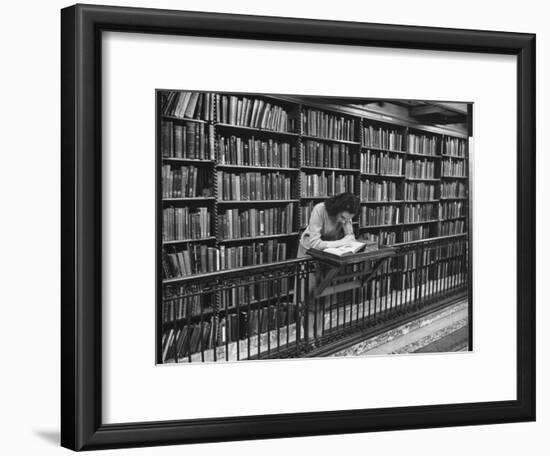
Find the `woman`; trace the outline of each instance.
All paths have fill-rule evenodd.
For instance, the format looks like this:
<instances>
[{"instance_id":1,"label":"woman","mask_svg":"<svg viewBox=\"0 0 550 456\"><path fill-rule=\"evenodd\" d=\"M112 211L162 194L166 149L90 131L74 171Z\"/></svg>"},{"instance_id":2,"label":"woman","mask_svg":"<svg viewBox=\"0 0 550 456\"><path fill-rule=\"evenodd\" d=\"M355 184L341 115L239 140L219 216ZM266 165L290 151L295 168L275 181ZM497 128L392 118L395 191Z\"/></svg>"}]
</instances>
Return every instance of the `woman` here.
<instances>
[{"instance_id":1,"label":"woman","mask_svg":"<svg viewBox=\"0 0 550 456\"><path fill-rule=\"evenodd\" d=\"M351 193L346 192L334 196L314 206L307 226L300 239L297 257L304 257L309 249L324 249L346 245L355 239L352 222L352 218L358 213L360 205L359 199ZM316 325L315 323L315 309L325 308L319 305L319 300L312 301L310 298L308 316L309 337L321 335L323 328L323 320L318 312ZM316 287L326 272L326 268L319 264L315 273L309 275L309 296L315 291ZM314 334L314 326L316 326L316 330Z\"/></svg>"}]
</instances>

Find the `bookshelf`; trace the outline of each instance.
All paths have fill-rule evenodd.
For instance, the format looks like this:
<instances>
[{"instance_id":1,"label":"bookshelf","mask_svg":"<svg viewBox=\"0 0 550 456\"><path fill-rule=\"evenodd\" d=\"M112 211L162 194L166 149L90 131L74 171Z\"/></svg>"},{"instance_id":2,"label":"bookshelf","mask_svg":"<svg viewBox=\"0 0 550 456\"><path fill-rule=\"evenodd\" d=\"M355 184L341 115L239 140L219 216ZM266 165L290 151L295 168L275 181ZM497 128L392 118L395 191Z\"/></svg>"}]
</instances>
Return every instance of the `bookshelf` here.
<instances>
[{"instance_id":1,"label":"bookshelf","mask_svg":"<svg viewBox=\"0 0 550 456\"><path fill-rule=\"evenodd\" d=\"M431 125L419 125L397 119L387 120L343 105L323 104L314 98L250 94L172 91L158 91L158 102L159 212L161 239L161 284L163 300L177 292L178 284L190 277L201 277L220 270L230 270L280 262L295 258L301 229L306 226L313 206L336 193L350 191L361 197L361 209L353 222L357 237L377 241L379 245L412 244L420 240L463 235L468 232L468 144L466 136ZM227 298L212 297L211 308L226 311ZM267 298L254 299L256 306Z\"/></svg>"}]
</instances>

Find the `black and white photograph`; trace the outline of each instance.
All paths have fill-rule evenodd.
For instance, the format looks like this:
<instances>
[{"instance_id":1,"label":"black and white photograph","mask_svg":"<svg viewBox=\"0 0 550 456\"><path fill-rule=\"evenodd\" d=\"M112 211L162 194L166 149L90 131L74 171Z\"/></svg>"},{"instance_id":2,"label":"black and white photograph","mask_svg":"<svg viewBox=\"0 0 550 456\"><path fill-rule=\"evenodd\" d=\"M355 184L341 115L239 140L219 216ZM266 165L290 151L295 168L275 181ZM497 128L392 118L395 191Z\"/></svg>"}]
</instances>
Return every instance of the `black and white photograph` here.
<instances>
[{"instance_id":1,"label":"black and white photograph","mask_svg":"<svg viewBox=\"0 0 550 456\"><path fill-rule=\"evenodd\" d=\"M335 357L472 351L471 198L470 170L475 159L473 151L472 121L474 102L362 98L156 89L156 125L157 149L157 308L156 355L158 364L247 361L292 358Z\"/></svg>"}]
</instances>

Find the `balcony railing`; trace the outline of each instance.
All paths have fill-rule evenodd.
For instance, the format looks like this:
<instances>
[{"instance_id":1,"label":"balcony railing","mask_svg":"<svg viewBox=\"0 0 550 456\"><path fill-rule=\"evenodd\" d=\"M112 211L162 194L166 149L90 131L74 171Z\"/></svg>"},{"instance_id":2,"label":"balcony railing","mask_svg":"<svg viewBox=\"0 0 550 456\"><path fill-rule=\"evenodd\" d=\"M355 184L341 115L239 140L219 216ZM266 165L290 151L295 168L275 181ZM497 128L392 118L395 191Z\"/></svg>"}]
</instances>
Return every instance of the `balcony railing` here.
<instances>
[{"instance_id":1,"label":"balcony railing","mask_svg":"<svg viewBox=\"0 0 550 456\"><path fill-rule=\"evenodd\" d=\"M397 252L373 276L359 287L320 298L313 298L311 281L323 274L323 264L310 257L301 258L271 265L262 265L205 274L199 278L189 277L170 288L172 294L164 297L161 316L162 326L161 358L164 363L206 361L210 362L293 357L305 357L322 347L352 335L363 334L367 337L370 331L381 323L406 315L412 316L426 306L466 292L468 283L468 245L466 236L450 236L433 240L426 240L395 246ZM349 265L341 276L352 281L357 274L357 265Z\"/></svg>"}]
</instances>

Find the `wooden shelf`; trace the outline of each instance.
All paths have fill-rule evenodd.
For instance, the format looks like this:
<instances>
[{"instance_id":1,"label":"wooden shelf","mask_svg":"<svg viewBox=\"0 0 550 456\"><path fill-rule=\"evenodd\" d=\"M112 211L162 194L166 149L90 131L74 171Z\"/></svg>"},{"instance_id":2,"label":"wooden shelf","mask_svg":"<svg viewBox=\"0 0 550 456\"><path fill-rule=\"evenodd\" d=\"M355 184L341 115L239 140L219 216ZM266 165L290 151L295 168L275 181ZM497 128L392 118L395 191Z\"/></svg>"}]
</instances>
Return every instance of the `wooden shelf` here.
<instances>
[{"instance_id":1,"label":"wooden shelf","mask_svg":"<svg viewBox=\"0 0 550 456\"><path fill-rule=\"evenodd\" d=\"M265 166L247 165L225 164L218 164L215 166L219 169L258 169L276 172L277 171L286 171L295 172L299 171L299 168L287 167L279 167Z\"/></svg>"},{"instance_id":2,"label":"wooden shelf","mask_svg":"<svg viewBox=\"0 0 550 456\"><path fill-rule=\"evenodd\" d=\"M332 138L319 137L315 136L307 135L304 134L300 135L303 139L328 142L333 142L351 145L355 145L360 146L360 142L354 141L343 140Z\"/></svg>"},{"instance_id":3,"label":"wooden shelf","mask_svg":"<svg viewBox=\"0 0 550 456\"><path fill-rule=\"evenodd\" d=\"M361 172L361 177L374 177L389 178L400 179L404 179L405 177L404 175L388 174L383 174L365 173Z\"/></svg>"},{"instance_id":4,"label":"wooden shelf","mask_svg":"<svg viewBox=\"0 0 550 456\"><path fill-rule=\"evenodd\" d=\"M206 159L181 158L171 157L162 157L162 161L173 162L189 163L198 164L211 165L215 163L214 160Z\"/></svg>"},{"instance_id":5,"label":"wooden shelf","mask_svg":"<svg viewBox=\"0 0 550 456\"><path fill-rule=\"evenodd\" d=\"M423 182L421 181L432 182L438 182L441 180L438 178L423 178L409 177L405 177L406 180L411 181L418 181Z\"/></svg>"},{"instance_id":6,"label":"wooden shelf","mask_svg":"<svg viewBox=\"0 0 550 456\"><path fill-rule=\"evenodd\" d=\"M360 147L365 150L372 150L382 152L394 153L403 155L407 155L408 153L405 151L401 151L390 149L383 148L379 147L375 147L363 145Z\"/></svg>"},{"instance_id":7,"label":"wooden shelf","mask_svg":"<svg viewBox=\"0 0 550 456\"><path fill-rule=\"evenodd\" d=\"M426 158L438 159L441 157L438 155L430 155L418 153L411 152L407 152L407 154L408 156Z\"/></svg>"},{"instance_id":8,"label":"wooden shelf","mask_svg":"<svg viewBox=\"0 0 550 456\"><path fill-rule=\"evenodd\" d=\"M209 237L205 237L197 239L191 239L173 240L163 241L164 246L165 245L171 245L184 243L203 242L211 241L217 239L213 236L207 236Z\"/></svg>"},{"instance_id":9,"label":"wooden shelf","mask_svg":"<svg viewBox=\"0 0 550 456\"><path fill-rule=\"evenodd\" d=\"M213 201L216 199L213 197L183 197L179 198L163 198L162 201L165 202L200 202L204 201L205 202Z\"/></svg>"},{"instance_id":10,"label":"wooden shelf","mask_svg":"<svg viewBox=\"0 0 550 456\"><path fill-rule=\"evenodd\" d=\"M382 201L367 201L363 200L359 203L362 204L380 204L384 205L393 204L400 204L405 202L404 200L400 200Z\"/></svg>"},{"instance_id":11,"label":"wooden shelf","mask_svg":"<svg viewBox=\"0 0 550 456\"><path fill-rule=\"evenodd\" d=\"M298 232L291 232L293 233L276 234L268 235L264 235L253 237L247 237L228 239L220 239L217 241L221 244L222 243L243 242L247 242L259 240L263 239L278 238L290 237L295 236L299 234Z\"/></svg>"},{"instance_id":12,"label":"wooden shelf","mask_svg":"<svg viewBox=\"0 0 550 456\"><path fill-rule=\"evenodd\" d=\"M440 201L439 199L435 199L433 200L406 200L402 201L405 203L409 203L414 204L414 203L421 204L436 203Z\"/></svg>"},{"instance_id":13,"label":"wooden shelf","mask_svg":"<svg viewBox=\"0 0 550 456\"><path fill-rule=\"evenodd\" d=\"M441 197L440 200L443 201L461 200L468 200L468 198L466 197Z\"/></svg>"},{"instance_id":14,"label":"wooden shelf","mask_svg":"<svg viewBox=\"0 0 550 456\"><path fill-rule=\"evenodd\" d=\"M465 176L441 176L441 179L455 180L458 179L458 180L462 179L466 179L469 177Z\"/></svg>"},{"instance_id":15,"label":"wooden shelf","mask_svg":"<svg viewBox=\"0 0 550 456\"><path fill-rule=\"evenodd\" d=\"M265 204L280 203L284 203L299 202L299 199L287 199L285 200L218 200L217 203L220 204L259 204L263 203Z\"/></svg>"},{"instance_id":16,"label":"wooden shelf","mask_svg":"<svg viewBox=\"0 0 550 456\"><path fill-rule=\"evenodd\" d=\"M185 118L175 117L177 116L162 115L163 119L181 122L190 122L201 123L205 124L211 122L209 121L202 120L200 119Z\"/></svg>"},{"instance_id":17,"label":"wooden shelf","mask_svg":"<svg viewBox=\"0 0 550 456\"><path fill-rule=\"evenodd\" d=\"M464 160L467 158L465 157L457 156L445 154L441 154L441 157L447 158L458 159Z\"/></svg>"},{"instance_id":18,"label":"wooden shelf","mask_svg":"<svg viewBox=\"0 0 550 456\"><path fill-rule=\"evenodd\" d=\"M360 225L359 228L361 230L375 229L394 228L394 229L399 227L401 225L399 224L384 224L380 225L365 225L367 226Z\"/></svg>"},{"instance_id":19,"label":"wooden shelf","mask_svg":"<svg viewBox=\"0 0 550 456\"><path fill-rule=\"evenodd\" d=\"M216 128L229 129L234 129L241 130L247 132L266 134L271 134L282 135L296 138L299 137L299 134L294 132L289 132L273 130L266 129L253 127L236 125L223 123L219 123L215 122L214 124Z\"/></svg>"},{"instance_id":20,"label":"wooden shelf","mask_svg":"<svg viewBox=\"0 0 550 456\"><path fill-rule=\"evenodd\" d=\"M402 225L405 226L415 225L422 224L430 224L437 223L441 220L437 219L434 219L426 221L408 222L403 222Z\"/></svg>"},{"instance_id":21,"label":"wooden shelf","mask_svg":"<svg viewBox=\"0 0 550 456\"><path fill-rule=\"evenodd\" d=\"M360 172L359 169L341 168L335 168L323 167L304 165L300 167L303 169L309 170L328 171L346 172L349 173L356 173Z\"/></svg>"}]
</instances>

